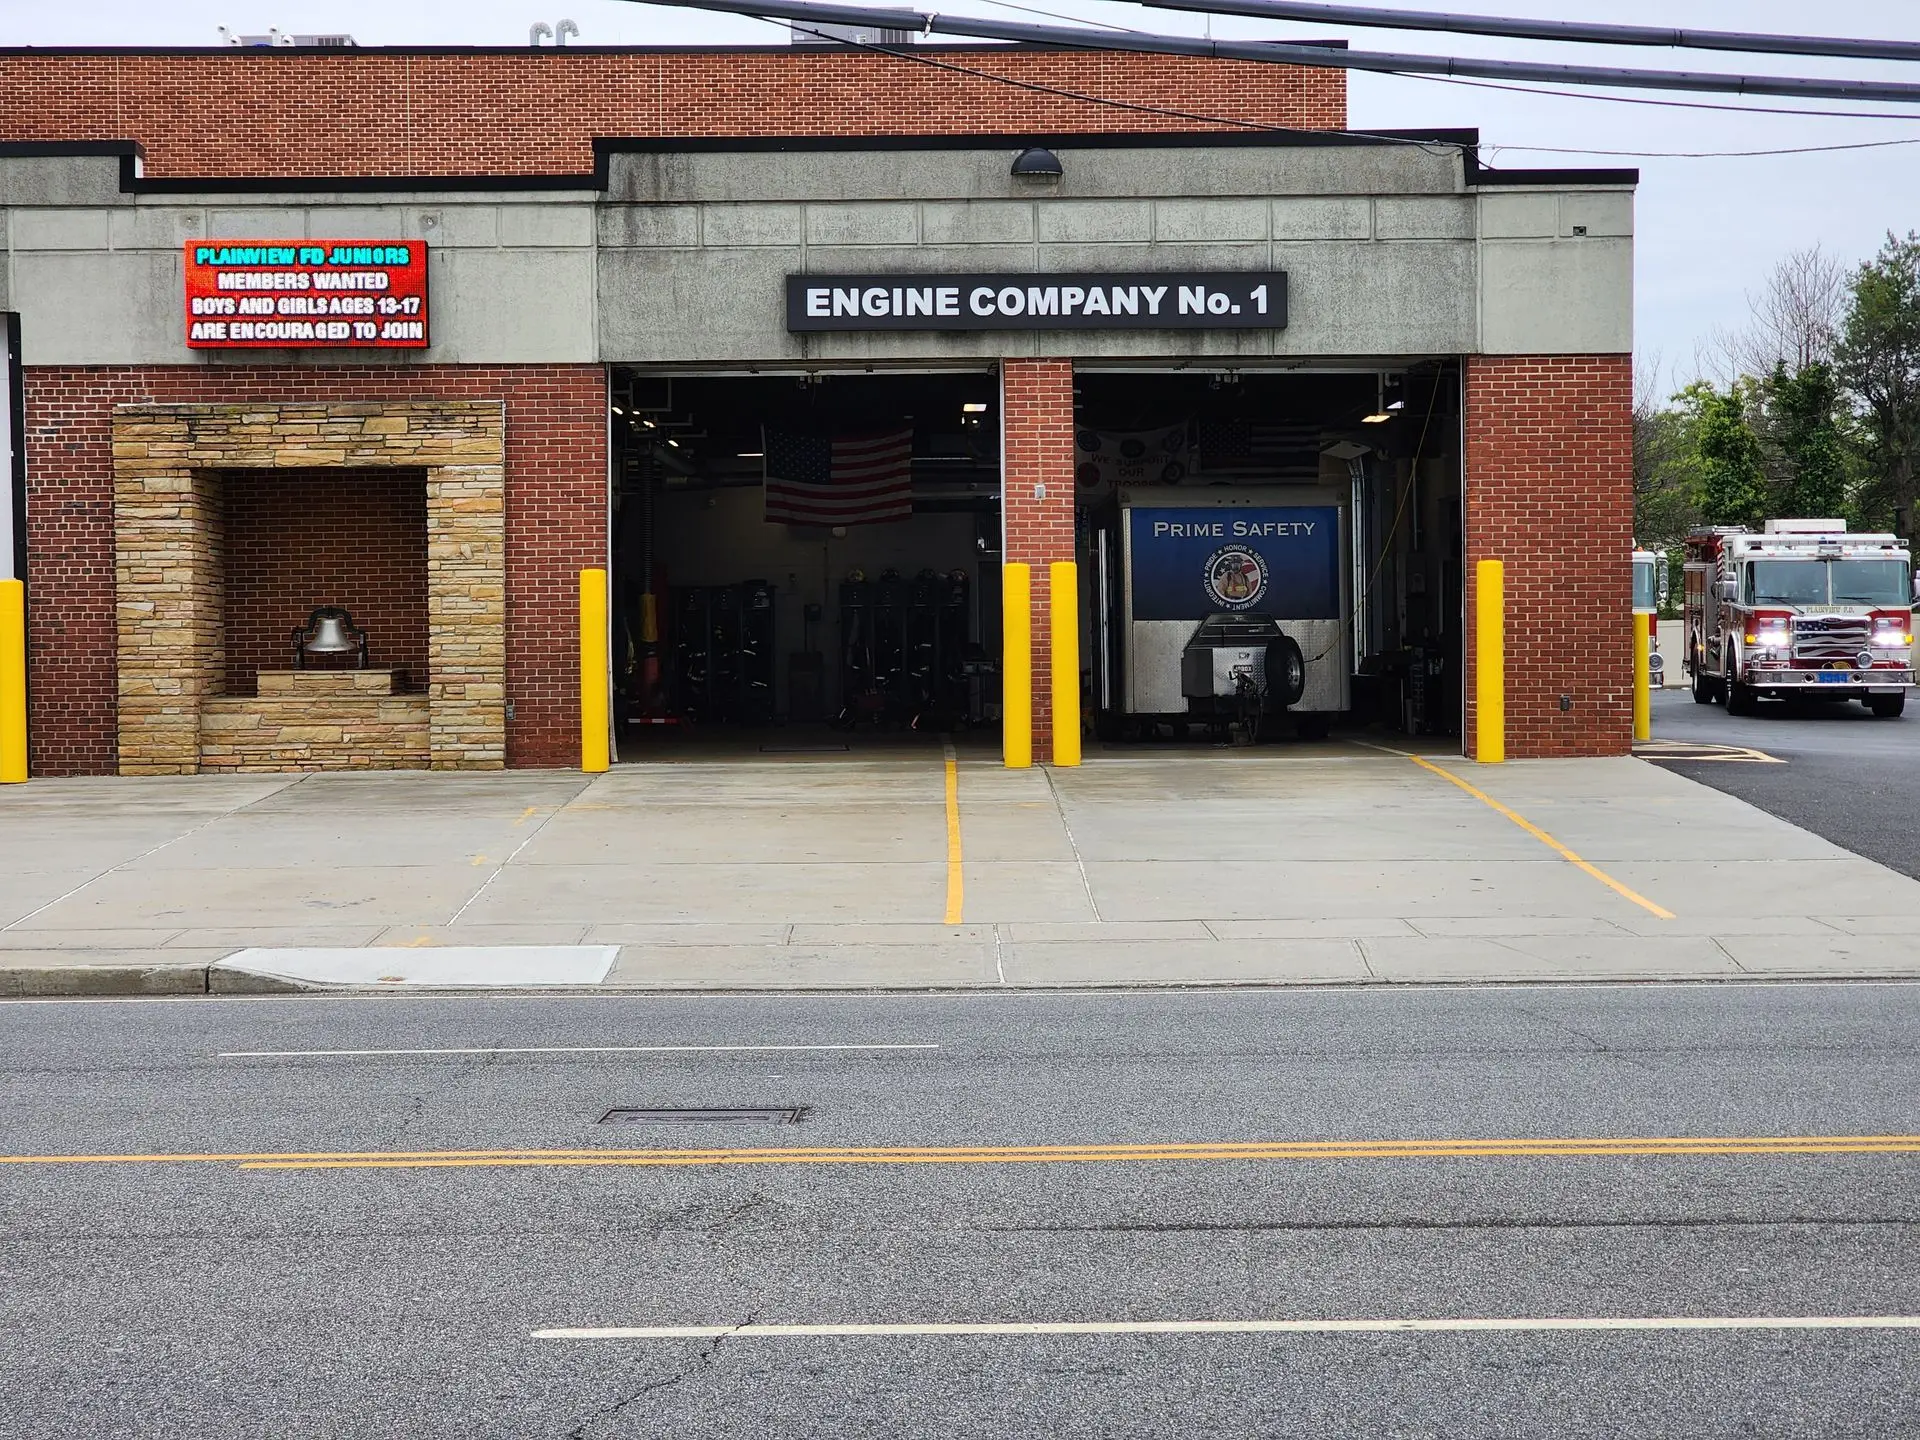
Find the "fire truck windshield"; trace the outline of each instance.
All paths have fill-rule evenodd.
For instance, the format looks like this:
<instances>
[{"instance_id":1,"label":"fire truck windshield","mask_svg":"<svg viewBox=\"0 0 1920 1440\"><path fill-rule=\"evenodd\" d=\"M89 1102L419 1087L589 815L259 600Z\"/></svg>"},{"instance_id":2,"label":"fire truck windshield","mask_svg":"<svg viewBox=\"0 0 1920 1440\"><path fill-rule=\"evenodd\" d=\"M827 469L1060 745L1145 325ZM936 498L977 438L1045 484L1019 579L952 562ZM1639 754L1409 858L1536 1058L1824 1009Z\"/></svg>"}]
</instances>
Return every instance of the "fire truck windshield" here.
<instances>
[{"instance_id":1,"label":"fire truck windshield","mask_svg":"<svg viewBox=\"0 0 1920 1440\"><path fill-rule=\"evenodd\" d=\"M1750 603L1803 606L1844 605L1904 605L1909 602L1908 565L1904 559L1852 559L1824 560L1810 559L1761 560L1750 563L1747 585Z\"/></svg>"},{"instance_id":2,"label":"fire truck windshield","mask_svg":"<svg viewBox=\"0 0 1920 1440\"><path fill-rule=\"evenodd\" d=\"M1904 560L1848 559L1830 562L1833 604L1903 605L1909 604L1908 565Z\"/></svg>"}]
</instances>

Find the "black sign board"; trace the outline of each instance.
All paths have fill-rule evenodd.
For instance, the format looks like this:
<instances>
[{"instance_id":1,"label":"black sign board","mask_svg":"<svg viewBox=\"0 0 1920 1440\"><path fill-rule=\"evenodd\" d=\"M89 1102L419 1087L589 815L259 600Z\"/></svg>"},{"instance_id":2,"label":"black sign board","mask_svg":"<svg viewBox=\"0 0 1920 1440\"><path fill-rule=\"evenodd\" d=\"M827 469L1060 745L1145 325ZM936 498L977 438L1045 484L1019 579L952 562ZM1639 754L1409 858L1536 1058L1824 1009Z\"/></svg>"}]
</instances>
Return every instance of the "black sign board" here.
<instances>
[{"instance_id":1,"label":"black sign board","mask_svg":"<svg viewBox=\"0 0 1920 1440\"><path fill-rule=\"evenodd\" d=\"M978 273L939 275L790 275L787 279L787 327L790 332L873 331L1228 329L1281 329L1287 324L1287 275L1280 271L1186 272L1180 271L1101 273Z\"/></svg>"}]
</instances>

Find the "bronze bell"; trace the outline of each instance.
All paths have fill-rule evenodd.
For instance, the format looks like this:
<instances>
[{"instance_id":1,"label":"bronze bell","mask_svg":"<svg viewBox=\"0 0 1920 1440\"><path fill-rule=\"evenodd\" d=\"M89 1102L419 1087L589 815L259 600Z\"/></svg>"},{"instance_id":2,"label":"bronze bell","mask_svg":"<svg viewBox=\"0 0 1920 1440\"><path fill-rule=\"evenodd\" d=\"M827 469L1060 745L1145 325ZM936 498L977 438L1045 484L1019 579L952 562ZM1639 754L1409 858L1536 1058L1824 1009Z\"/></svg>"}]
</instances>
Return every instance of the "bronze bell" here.
<instances>
[{"instance_id":1,"label":"bronze bell","mask_svg":"<svg viewBox=\"0 0 1920 1440\"><path fill-rule=\"evenodd\" d=\"M344 617L336 614L325 614L320 617L319 625L305 644L305 649L310 653L341 654L357 652L358 644L347 632Z\"/></svg>"},{"instance_id":2,"label":"bronze bell","mask_svg":"<svg viewBox=\"0 0 1920 1440\"><path fill-rule=\"evenodd\" d=\"M303 668L305 656L309 654L330 654L357 655L360 668L366 668L368 661L367 633L353 624L349 613L341 607L321 607L312 612L306 625L294 630L295 668Z\"/></svg>"}]
</instances>

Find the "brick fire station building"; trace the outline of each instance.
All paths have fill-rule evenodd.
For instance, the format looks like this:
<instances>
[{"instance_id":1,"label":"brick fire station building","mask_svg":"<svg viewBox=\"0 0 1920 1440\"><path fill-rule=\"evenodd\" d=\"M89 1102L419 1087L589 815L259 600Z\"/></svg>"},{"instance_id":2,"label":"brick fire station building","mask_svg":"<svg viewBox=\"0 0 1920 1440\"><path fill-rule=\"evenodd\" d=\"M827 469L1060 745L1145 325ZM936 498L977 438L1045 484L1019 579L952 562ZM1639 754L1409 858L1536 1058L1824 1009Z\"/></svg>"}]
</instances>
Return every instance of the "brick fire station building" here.
<instances>
[{"instance_id":1,"label":"brick fire station building","mask_svg":"<svg viewBox=\"0 0 1920 1440\"><path fill-rule=\"evenodd\" d=\"M1630 745L1632 171L1490 170L1469 132L1349 133L1344 71L1042 48L914 46L909 57L848 48L0 51L0 310L19 312L25 379L31 769L41 775L369 766L565 766L579 763L578 572L609 566L616 599L609 643L623 759L645 752L641 723L668 716L726 725L883 713L886 686L939 664L947 723L992 721L1000 563L1081 560L1088 713L1136 736L1181 703L1152 698L1161 654L1126 507L1328 506L1339 603L1296 632L1346 709L1471 746L1473 562L1506 561L1509 755L1621 754ZM771 523L775 486L835 483L848 437L898 435L912 511L885 524ZM365 670L295 653L312 610L340 605L367 641ZM1256 596L1291 563L1222 545L1199 558ZM1035 593L1036 760L1049 756L1047 607ZM922 599L953 628L913 629Z\"/></svg>"}]
</instances>

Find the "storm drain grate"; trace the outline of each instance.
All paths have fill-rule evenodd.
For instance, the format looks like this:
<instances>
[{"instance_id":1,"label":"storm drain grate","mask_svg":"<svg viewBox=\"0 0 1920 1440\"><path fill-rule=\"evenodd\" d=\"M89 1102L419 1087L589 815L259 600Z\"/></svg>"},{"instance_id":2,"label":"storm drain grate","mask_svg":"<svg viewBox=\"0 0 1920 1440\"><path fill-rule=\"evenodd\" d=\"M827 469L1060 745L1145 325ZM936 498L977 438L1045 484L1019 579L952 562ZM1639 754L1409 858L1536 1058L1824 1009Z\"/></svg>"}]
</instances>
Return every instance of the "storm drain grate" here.
<instances>
[{"instance_id":1,"label":"storm drain grate","mask_svg":"<svg viewBox=\"0 0 1920 1440\"><path fill-rule=\"evenodd\" d=\"M797 1124L804 1118L808 1107L778 1107L773 1108L699 1109L669 1108L616 1108L608 1110L598 1123L660 1122L670 1123L781 1124Z\"/></svg>"}]
</instances>

